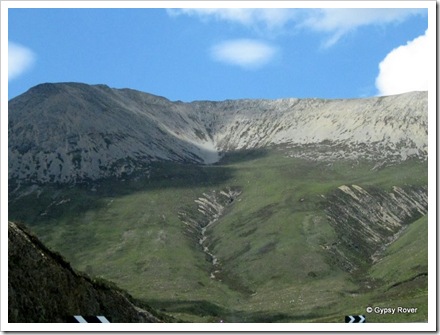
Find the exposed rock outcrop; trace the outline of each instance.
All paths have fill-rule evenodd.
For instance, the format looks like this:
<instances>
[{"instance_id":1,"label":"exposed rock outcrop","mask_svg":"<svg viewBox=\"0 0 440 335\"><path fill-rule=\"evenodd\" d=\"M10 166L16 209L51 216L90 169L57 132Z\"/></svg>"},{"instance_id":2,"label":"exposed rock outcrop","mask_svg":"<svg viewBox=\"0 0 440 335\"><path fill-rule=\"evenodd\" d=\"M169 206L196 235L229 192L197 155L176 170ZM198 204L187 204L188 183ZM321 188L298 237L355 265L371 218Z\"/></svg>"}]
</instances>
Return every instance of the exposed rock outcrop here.
<instances>
[{"instance_id":1,"label":"exposed rock outcrop","mask_svg":"<svg viewBox=\"0 0 440 335\"><path fill-rule=\"evenodd\" d=\"M338 236L338 244L324 247L335 255L335 260L342 268L351 272L357 269L360 264L375 261L382 251L399 236L405 226L427 214L428 210L428 200L427 187L395 187L389 192L373 188L365 189L357 185L341 185L337 191L331 194L327 200L327 206L326 210L329 221Z\"/></svg>"},{"instance_id":2,"label":"exposed rock outcrop","mask_svg":"<svg viewBox=\"0 0 440 335\"><path fill-rule=\"evenodd\" d=\"M393 96L346 100L300 99L258 100L230 100L219 102L200 101L190 103L172 102L164 98L128 89L112 89L104 85L93 86L76 83L55 84L42 84L9 101L8 150L10 179L43 183L48 182L68 183L113 176L120 177L140 170L148 174L150 162L161 160L207 164L216 163L225 152L266 147L273 145L289 145L292 149L289 155L311 159L363 158L377 160L391 159L397 161L413 157L427 159L427 92L416 92Z\"/></svg>"},{"instance_id":3,"label":"exposed rock outcrop","mask_svg":"<svg viewBox=\"0 0 440 335\"><path fill-rule=\"evenodd\" d=\"M210 244L211 242L208 237L208 229L218 221L224 213L226 209L232 205L237 199L241 192L240 188L236 187L229 187L219 191L214 190L209 193L205 193L195 201L197 208L196 210L195 207L181 209L179 213L180 220L185 224L187 236L196 241L212 264L212 270L210 276L212 279L216 278L216 274L221 271L221 265L218 258L214 255L210 249Z\"/></svg>"}]
</instances>

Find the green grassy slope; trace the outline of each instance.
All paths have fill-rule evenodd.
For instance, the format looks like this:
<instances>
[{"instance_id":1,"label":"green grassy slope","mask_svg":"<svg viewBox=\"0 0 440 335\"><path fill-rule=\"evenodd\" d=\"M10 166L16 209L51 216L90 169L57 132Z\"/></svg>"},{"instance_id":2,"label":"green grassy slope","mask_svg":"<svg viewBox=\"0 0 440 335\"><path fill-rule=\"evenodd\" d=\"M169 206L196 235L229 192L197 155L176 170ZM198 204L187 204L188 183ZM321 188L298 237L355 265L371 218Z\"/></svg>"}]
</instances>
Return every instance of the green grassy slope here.
<instances>
[{"instance_id":1,"label":"green grassy slope","mask_svg":"<svg viewBox=\"0 0 440 335\"><path fill-rule=\"evenodd\" d=\"M199 322L214 322L220 319L231 322L341 322L346 314L365 313L365 307L390 304L419 307L419 313L411 315L395 315L382 319L374 314L368 315L372 322L423 321L427 318L427 283L423 273L427 273L427 221L426 216L408 226L401 236L385 250L381 261L351 274L338 267L324 246L338 242L338 236L328 222L325 210L326 196L342 185L375 186L387 191L394 186L427 186L427 163L409 161L375 171L373 162L338 161L333 163L314 162L293 158L286 158L282 151L258 151L229 154L219 164L201 167L162 163L153 166L150 178L140 176L122 181L109 180L100 184L71 188L46 187L37 200L32 194L10 203L10 219L25 222L45 243L65 256L75 267L92 275L111 280L137 298L146 300L153 306L184 320ZM209 277L214 268L200 246L184 232L185 226L177 215L182 209L197 211L195 200L206 192L221 190L227 187L240 187L242 192L232 205L228 206L220 219L206 230L209 248L219 259L215 280Z\"/></svg>"}]
</instances>

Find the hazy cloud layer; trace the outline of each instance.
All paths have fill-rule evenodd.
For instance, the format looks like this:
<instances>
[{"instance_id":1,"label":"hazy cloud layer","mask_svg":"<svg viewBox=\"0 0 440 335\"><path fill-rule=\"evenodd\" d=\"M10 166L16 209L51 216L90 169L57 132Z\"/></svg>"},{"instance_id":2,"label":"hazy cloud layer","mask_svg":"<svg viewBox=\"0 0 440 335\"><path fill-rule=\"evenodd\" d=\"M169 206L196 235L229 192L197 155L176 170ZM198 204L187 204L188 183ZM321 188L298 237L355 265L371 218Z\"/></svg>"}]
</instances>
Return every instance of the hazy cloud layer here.
<instances>
[{"instance_id":1,"label":"hazy cloud layer","mask_svg":"<svg viewBox=\"0 0 440 335\"><path fill-rule=\"evenodd\" d=\"M290 9L262 8L199 8L201 9L193 8L184 8L182 9L169 9L168 12L171 16L185 15L196 16L203 20L213 19L238 23L250 27L256 27L254 26L262 25L267 28L279 28L285 25L289 21L293 19L295 15L295 10Z\"/></svg>"},{"instance_id":2,"label":"hazy cloud layer","mask_svg":"<svg viewBox=\"0 0 440 335\"><path fill-rule=\"evenodd\" d=\"M227 9L206 8L200 9L194 8L168 10L168 13L173 16L182 15L196 16L203 20L213 19L234 22L249 27L258 27L260 31L265 28L269 28L270 30L279 29L292 29L299 30L304 29L313 31L327 35L324 42L324 47L329 47L335 44L344 35L360 27L370 25L380 25L401 22L414 15L423 15L427 13L426 9L398 8L347 8L302 9L252 8L225 8Z\"/></svg>"},{"instance_id":3,"label":"hazy cloud layer","mask_svg":"<svg viewBox=\"0 0 440 335\"><path fill-rule=\"evenodd\" d=\"M386 95L397 94L412 91L423 91L428 90L428 80L430 68L428 58L429 53L434 51L429 49L428 29L424 34L411 41L406 44L392 50L379 65L379 74L376 80L376 86L380 95Z\"/></svg>"},{"instance_id":4,"label":"hazy cloud layer","mask_svg":"<svg viewBox=\"0 0 440 335\"><path fill-rule=\"evenodd\" d=\"M216 45L211 48L211 56L214 60L229 64L235 65L249 69L256 69L268 63L277 53L277 49L270 45L261 41L248 39L238 39L236 40L231 40L225 41Z\"/></svg>"},{"instance_id":5,"label":"hazy cloud layer","mask_svg":"<svg viewBox=\"0 0 440 335\"><path fill-rule=\"evenodd\" d=\"M31 68L35 61L35 54L29 49L16 43L8 41L8 81L16 78L26 71Z\"/></svg>"},{"instance_id":6,"label":"hazy cloud layer","mask_svg":"<svg viewBox=\"0 0 440 335\"><path fill-rule=\"evenodd\" d=\"M319 32L325 33L329 35L324 44L327 47L334 45L343 36L351 31L363 26L374 25L382 25L401 22L414 15L423 15L427 11L423 9L389 8L350 8L346 9L342 8L328 8L324 9L319 9L311 11L309 13L300 24L300 26Z\"/></svg>"}]
</instances>

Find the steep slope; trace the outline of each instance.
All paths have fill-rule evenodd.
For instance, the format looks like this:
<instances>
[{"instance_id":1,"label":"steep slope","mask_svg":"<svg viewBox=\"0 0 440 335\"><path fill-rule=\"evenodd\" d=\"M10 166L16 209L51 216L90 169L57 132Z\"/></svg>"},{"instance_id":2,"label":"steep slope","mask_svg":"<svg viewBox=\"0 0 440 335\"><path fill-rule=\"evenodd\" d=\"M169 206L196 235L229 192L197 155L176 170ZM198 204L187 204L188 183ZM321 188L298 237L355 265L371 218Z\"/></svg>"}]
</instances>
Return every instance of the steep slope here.
<instances>
[{"instance_id":1,"label":"steep slope","mask_svg":"<svg viewBox=\"0 0 440 335\"><path fill-rule=\"evenodd\" d=\"M401 161L412 155L425 156L427 147L427 92L415 92L396 96L362 99L340 100L306 99L252 100L227 101L213 104L203 102L193 103L197 110L207 110L217 117L208 125L218 150L225 152L243 149L259 148L279 144L289 144L301 146L326 142L334 145L341 144L348 145L347 158L362 145L366 146L378 156L370 158L375 159L386 157L383 151L396 155Z\"/></svg>"},{"instance_id":2,"label":"steep slope","mask_svg":"<svg viewBox=\"0 0 440 335\"><path fill-rule=\"evenodd\" d=\"M210 141L201 130L200 125L189 117L186 113L181 111L180 104L174 104L163 98L129 90L113 90L103 85L93 86L72 84L42 84L31 89L23 95L9 102L9 169L10 177L41 182L68 182L128 174L135 170L148 170L148 163L155 160L189 161L196 163L217 161L216 151L210 149Z\"/></svg>"},{"instance_id":3,"label":"steep slope","mask_svg":"<svg viewBox=\"0 0 440 335\"><path fill-rule=\"evenodd\" d=\"M90 316L103 315L113 322L162 322L158 317L154 316L151 312L136 306L127 294L102 282L100 283L74 271L66 261L58 254L54 253L48 249L34 236L15 223L8 222L8 300L9 322L68 322L70 317L74 315Z\"/></svg>"},{"instance_id":4,"label":"steep slope","mask_svg":"<svg viewBox=\"0 0 440 335\"><path fill-rule=\"evenodd\" d=\"M112 176L120 177L138 170L148 174L151 162L161 160L202 164L216 163L223 154L243 149L262 148L274 145L288 145L291 149L288 155L315 159L366 158L373 160L401 161L412 157L427 158L427 92L415 92L396 96L347 100L295 99L265 100L229 100L221 102L202 101L189 103L172 102L164 98L128 89L112 89L103 85L92 86L75 83L41 84L9 102L9 178L17 181L52 182L70 183L76 181L92 180Z\"/></svg>"}]
</instances>

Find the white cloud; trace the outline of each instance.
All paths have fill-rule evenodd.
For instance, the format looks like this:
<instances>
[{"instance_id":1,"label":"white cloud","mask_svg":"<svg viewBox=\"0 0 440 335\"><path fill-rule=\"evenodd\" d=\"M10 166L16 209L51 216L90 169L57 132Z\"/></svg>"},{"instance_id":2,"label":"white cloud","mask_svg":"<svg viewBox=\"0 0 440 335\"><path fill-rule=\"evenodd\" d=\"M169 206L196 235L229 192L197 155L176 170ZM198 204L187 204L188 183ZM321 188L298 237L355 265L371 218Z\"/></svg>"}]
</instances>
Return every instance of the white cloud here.
<instances>
[{"instance_id":1,"label":"white cloud","mask_svg":"<svg viewBox=\"0 0 440 335\"><path fill-rule=\"evenodd\" d=\"M428 82L429 72L433 70L429 68L428 54L433 51L429 49L428 29L424 34L411 41L406 44L392 50L379 65L379 74L376 80L376 86L380 95L389 95L402 93L412 91L423 91L428 90Z\"/></svg>"},{"instance_id":2,"label":"white cloud","mask_svg":"<svg viewBox=\"0 0 440 335\"><path fill-rule=\"evenodd\" d=\"M16 78L26 71L31 68L35 61L35 54L29 49L13 42L8 41L8 81Z\"/></svg>"},{"instance_id":3,"label":"white cloud","mask_svg":"<svg viewBox=\"0 0 440 335\"><path fill-rule=\"evenodd\" d=\"M236 65L248 69L256 69L268 63L277 54L277 49L274 47L261 41L248 39L239 39L235 40L231 40L220 43L211 48L211 55L214 60L229 64Z\"/></svg>"}]
</instances>

